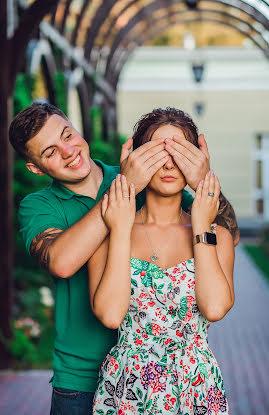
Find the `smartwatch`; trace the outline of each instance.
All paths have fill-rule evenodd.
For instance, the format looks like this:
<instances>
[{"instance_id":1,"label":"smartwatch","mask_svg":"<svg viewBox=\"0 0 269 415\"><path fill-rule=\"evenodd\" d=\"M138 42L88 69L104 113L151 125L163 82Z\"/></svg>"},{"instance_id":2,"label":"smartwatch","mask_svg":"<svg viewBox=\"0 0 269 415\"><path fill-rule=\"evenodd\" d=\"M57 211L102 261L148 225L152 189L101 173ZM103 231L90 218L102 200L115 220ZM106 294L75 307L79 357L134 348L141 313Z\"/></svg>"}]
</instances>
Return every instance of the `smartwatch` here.
<instances>
[{"instance_id":1,"label":"smartwatch","mask_svg":"<svg viewBox=\"0 0 269 415\"><path fill-rule=\"evenodd\" d=\"M217 243L216 234L208 232L205 232L199 235L194 236L193 241L193 245L197 245L196 244L201 242L205 244L211 245L215 245L216 247Z\"/></svg>"}]
</instances>

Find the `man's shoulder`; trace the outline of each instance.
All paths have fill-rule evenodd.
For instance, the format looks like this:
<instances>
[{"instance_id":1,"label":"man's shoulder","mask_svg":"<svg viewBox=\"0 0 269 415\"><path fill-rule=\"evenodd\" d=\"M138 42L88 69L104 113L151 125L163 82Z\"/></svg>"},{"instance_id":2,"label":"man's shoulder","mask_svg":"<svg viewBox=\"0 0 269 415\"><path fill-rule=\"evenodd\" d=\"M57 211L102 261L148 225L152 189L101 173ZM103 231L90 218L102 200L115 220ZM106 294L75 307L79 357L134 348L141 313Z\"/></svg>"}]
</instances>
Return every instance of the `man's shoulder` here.
<instances>
[{"instance_id":1,"label":"man's shoulder","mask_svg":"<svg viewBox=\"0 0 269 415\"><path fill-rule=\"evenodd\" d=\"M48 202L51 201L55 201L56 197L51 188L53 186L50 184L44 188L37 191L29 194L27 195L21 200L20 205L20 206L25 204L25 203L29 204L30 203L35 203L35 204L39 202L41 203L47 200Z\"/></svg>"}]
</instances>

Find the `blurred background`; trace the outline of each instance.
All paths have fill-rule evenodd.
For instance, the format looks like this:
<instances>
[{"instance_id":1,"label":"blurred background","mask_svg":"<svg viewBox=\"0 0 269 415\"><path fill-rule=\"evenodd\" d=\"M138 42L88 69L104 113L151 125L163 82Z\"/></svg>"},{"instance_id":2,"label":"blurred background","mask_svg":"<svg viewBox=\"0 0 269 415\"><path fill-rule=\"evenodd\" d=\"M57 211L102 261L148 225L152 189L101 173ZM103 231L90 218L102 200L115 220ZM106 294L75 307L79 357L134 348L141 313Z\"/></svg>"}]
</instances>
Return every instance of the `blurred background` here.
<instances>
[{"instance_id":1,"label":"blurred background","mask_svg":"<svg viewBox=\"0 0 269 415\"><path fill-rule=\"evenodd\" d=\"M269 368L268 348L269 344L268 314L269 290L269 32L269 3L265 0L57 0L0 0L0 123L1 161L0 165L1 195L0 214L0 411L6 414L13 413L43 415L48 412L50 393L49 382L54 333L53 314L53 282L47 273L41 270L26 253L18 230L17 213L18 204L24 196L47 185L49 178L36 176L26 170L24 161L13 154L8 142L8 128L13 116L36 100L48 101L62 109L89 143L92 157L113 165L119 163L121 145L132 133L134 125L142 115L158 107L175 106L190 114L207 140L213 168L220 179L223 192L235 209L241 233L240 245L236 250L235 278L236 306L223 321L212 325L210 336L213 350L223 370L232 415L269 415L269 398L266 389L266 378ZM31 387L37 385L28 406L24 399L25 387ZM43 406L33 408L33 403L43 399ZM10 388L17 391L15 400L11 398Z\"/></svg>"}]
</instances>

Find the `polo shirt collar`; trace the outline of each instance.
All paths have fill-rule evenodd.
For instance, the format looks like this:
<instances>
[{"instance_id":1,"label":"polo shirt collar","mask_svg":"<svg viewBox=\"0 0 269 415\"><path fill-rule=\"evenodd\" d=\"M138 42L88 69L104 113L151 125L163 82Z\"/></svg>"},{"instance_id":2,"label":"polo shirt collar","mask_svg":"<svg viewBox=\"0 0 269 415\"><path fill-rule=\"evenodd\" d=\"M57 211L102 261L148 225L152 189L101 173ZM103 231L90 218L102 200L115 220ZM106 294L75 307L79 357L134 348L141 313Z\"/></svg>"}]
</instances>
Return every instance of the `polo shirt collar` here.
<instances>
[{"instance_id":1,"label":"polo shirt collar","mask_svg":"<svg viewBox=\"0 0 269 415\"><path fill-rule=\"evenodd\" d=\"M97 199L99 198L100 191L105 191L111 184L111 177L113 177L114 179L115 173L115 167L111 166L109 166L100 161L101 160L94 159L93 161L102 168L103 172L103 180L101 184L98 192ZM57 181L58 180L53 180L53 181L50 187L51 191L58 197L62 199L70 199L74 196L78 196L87 197L87 196L76 193L68 189Z\"/></svg>"}]
</instances>

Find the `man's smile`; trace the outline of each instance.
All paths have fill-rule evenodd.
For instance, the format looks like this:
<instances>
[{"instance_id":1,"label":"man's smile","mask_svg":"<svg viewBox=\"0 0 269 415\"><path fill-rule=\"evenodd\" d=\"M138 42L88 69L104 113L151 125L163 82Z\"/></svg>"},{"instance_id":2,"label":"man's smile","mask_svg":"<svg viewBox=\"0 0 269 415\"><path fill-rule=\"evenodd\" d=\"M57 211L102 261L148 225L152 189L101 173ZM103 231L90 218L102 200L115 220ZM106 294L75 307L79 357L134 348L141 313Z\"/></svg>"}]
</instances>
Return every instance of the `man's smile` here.
<instances>
[{"instance_id":1,"label":"man's smile","mask_svg":"<svg viewBox=\"0 0 269 415\"><path fill-rule=\"evenodd\" d=\"M73 167L78 167L79 162L80 164L81 159L80 152L73 161L69 163L66 167L68 168Z\"/></svg>"}]
</instances>

